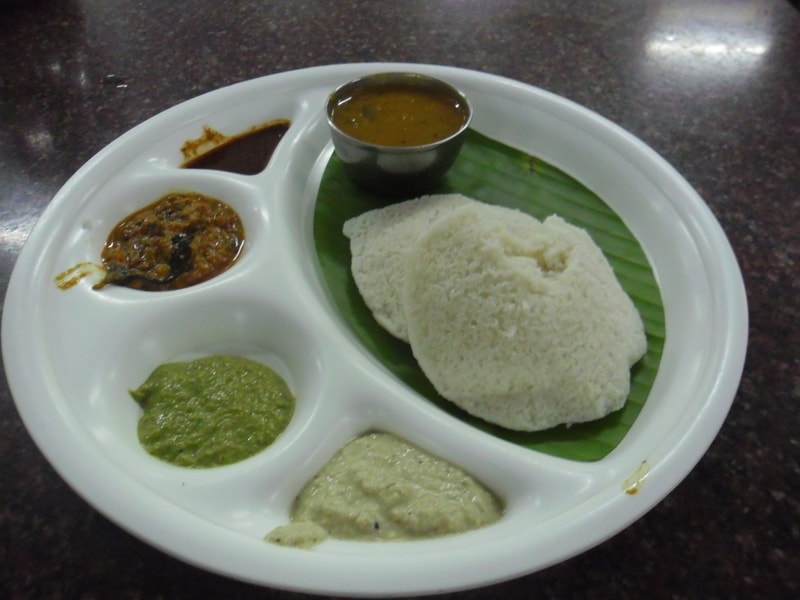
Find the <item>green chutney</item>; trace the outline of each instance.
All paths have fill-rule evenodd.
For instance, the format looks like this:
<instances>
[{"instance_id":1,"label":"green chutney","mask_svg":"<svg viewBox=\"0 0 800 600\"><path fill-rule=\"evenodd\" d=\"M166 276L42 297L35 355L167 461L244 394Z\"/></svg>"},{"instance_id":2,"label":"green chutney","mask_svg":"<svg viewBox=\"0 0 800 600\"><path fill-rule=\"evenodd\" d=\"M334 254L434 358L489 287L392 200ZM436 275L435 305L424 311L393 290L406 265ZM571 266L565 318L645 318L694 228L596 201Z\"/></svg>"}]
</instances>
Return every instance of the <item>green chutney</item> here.
<instances>
[{"instance_id":1,"label":"green chutney","mask_svg":"<svg viewBox=\"0 0 800 600\"><path fill-rule=\"evenodd\" d=\"M242 357L226 355L213 355L192 361L168 363L158 366L141 386L129 392L144 410L138 424L138 437L147 452L162 460L183 467L205 468L226 465L248 458L272 444L289 424L295 408L295 399L285 381L274 371L261 363Z\"/></svg>"}]
</instances>

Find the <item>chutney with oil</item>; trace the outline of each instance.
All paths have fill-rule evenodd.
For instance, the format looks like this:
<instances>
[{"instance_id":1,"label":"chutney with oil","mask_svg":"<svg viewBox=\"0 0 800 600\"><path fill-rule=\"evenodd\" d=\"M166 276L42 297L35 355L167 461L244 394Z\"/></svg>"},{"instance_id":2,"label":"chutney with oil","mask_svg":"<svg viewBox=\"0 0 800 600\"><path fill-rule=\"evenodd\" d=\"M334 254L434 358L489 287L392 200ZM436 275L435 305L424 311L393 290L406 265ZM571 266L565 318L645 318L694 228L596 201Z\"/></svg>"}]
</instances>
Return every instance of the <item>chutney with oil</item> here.
<instances>
[{"instance_id":1,"label":"chutney with oil","mask_svg":"<svg viewBox=\"0 0 800 600\"><path fill-rule=\"evenodd\" d=\"M111 230L101 254L101 259L106 275L94 288L100 288L110 284L146 291L164 291L181 289L207 281L228 269L239 258L245 238L243 223L235 210L222 201L194 192L172 192L126 217Z\"/></svg>"}]
</instances>

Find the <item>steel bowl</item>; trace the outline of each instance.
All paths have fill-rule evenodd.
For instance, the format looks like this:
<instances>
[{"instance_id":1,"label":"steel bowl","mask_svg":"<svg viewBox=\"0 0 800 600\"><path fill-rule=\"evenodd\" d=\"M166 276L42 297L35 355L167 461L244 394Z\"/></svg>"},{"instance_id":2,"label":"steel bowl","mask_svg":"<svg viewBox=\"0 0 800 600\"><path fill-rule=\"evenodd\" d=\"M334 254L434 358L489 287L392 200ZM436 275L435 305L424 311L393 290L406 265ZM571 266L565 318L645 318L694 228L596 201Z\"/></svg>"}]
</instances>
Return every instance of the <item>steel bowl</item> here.
<instances>
[{"instance_id":1,"label":"steel bowl","mask_svg":"<svg viewBox=\"0 0 800 600\"><path fill-rule=\"evenodd\" d=\"M455 161L462 147L465 135L472 118L472 108L466 96L453 86L443 81L429 76L413 73L391 72L370 75L345 83L332 92L327 101L326 112L335 152L341 161L345 172L352 181L371 191L388 195L422 193L442 178ZM417 145L384 145L365 141L343 131L335 123L333 118L334 110L365 89L399 87L440 94L453 103L454 110L460 113L462 122L457 131L433 142Z\"/></svg>"}]
</instances>

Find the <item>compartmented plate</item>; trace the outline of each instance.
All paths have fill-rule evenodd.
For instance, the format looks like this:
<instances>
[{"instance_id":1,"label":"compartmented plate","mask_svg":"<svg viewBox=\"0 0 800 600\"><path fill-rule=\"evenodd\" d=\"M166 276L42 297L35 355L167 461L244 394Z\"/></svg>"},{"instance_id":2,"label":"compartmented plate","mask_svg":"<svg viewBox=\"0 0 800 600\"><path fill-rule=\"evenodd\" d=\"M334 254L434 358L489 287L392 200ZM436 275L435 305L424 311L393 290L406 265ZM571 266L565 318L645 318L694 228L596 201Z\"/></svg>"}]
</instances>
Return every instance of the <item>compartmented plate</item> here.
<instances>
[{"instance_id":1,"label":"compartmented plate","mask_svg":"<svg viewBox=\"0 0 800 600\"><path fill-rule=\"evenodd\" d=\"M424 65L366 64L320 67L270 76L218 90L177 106L136 127L100 152L70 179L52 201L24 247L10 281L3 317L3 354L9 383L20 413L34 440L59 473L90 503L120 525L160 549L206 569L264 585L314 592L359 595L396 595L460 589L494 582L540 569L593 546L632 523L677 485L704 453L724 420L738 384L746 347L747 311L741 275L727 240L706 205L670 166L635 138L590 111L542 90L482 73ZM398 379L359 339L336 303L319 263L313 227L317 196L332 150L323 114L326 95L340 83L373 71L412 70L443 78L466 92L475 107L474 130L562 170L602 199L639 241L662 295L666 326L663 354L647 398L629 430L602 459L586 463L513 444L444 411ZM308 552L264 543L266 532L287 521L291 501L302 486L348 439L369 429L384 429L464 468L504 498L507 515L493 526L456 536L423 541L373 544L328 540ZM233 352L259 359L282 373L299 400L290 426L272 447L243 462L217 469L187 470L159 462L145 453L135 436L139 408L127 395L160 363L215 352ZM88 280L65 292L54 285L56 275L77 262L96 262L108 231L125 215L174 189L187 189L217 197L235 208L244 221L247 243L238 264L207 283L173 292L145 293L119 287L94 292ZM205 124L231 135L277 118L291 119L291 126L265 171L251 176L179 168L183 141L197 137Z\"/></svg>"}]
</instances>

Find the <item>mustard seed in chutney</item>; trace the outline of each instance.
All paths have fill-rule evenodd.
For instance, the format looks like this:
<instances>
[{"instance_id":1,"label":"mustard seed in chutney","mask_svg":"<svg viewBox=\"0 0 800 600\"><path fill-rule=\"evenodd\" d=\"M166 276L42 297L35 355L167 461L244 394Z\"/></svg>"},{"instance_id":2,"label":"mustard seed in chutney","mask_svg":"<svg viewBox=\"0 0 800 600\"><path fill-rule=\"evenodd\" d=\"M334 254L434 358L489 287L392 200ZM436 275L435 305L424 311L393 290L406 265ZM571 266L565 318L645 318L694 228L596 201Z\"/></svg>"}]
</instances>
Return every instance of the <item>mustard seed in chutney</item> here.
<instances>
[{"instance_id":1,"label":"mustard seed in chutney","mask_svg":"<svg viewBox=\"0 0 800 600\"><path fill-rule=\"evenodd\" d=\"M169 194L133 213L116 225L109 235L100 257L106 272L104 279L95 285L95 289L111 284L149 291L164 291L185 288L208 280L229 268L237 259L244 241L244 228L238 214L229 206L219 200L193 192L177 192Z\"/></svg>"}]
</instances>

